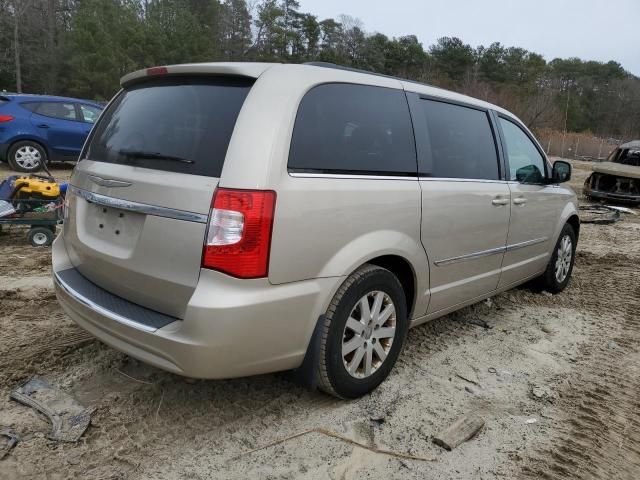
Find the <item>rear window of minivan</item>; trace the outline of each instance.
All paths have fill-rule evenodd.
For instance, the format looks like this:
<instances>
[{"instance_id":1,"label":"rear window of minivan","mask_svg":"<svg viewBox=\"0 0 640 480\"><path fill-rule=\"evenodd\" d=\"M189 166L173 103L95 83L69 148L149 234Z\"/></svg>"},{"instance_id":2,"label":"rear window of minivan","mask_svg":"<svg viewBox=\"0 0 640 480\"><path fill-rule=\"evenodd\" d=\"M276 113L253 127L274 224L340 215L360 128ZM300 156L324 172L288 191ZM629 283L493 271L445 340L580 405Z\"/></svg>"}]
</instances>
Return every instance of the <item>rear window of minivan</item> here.
<instances>
[{"instance_id":1,"label":"rear window of minivan","mask_svg":"<svg viewBox=\"0 0 640 480\"><path fill-rule=\"evenodd\" d=\"M188 174L220 177L228 146L241 108L255 80L245 78L231 77L165 77L148 80L125 89L111 103L93 130L87 149L82 158L98 161Z\"/></svg>"}]
</instances>

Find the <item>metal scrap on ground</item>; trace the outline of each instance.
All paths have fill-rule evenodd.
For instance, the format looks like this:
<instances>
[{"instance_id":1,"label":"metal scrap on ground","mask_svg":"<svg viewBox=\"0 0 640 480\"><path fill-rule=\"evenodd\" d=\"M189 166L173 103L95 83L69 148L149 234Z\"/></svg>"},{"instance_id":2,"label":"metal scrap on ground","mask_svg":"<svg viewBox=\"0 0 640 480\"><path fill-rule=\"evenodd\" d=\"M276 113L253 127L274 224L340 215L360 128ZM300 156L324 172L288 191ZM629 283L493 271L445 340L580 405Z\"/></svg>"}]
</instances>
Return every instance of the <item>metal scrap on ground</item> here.
<instances>
[{"instance_id":1,"label":"metal scrap on ground","mask_svg":"<svg viewBox=\"0 0 640 480\"><path fill-rule=\"evenodd\" d=\"M10 398L36 409L48 417L52 424L52 429L49 435L49 439L68 442L77 442L88 427L91 417L91 410L84 407L72 397L50 385L41 379L34 378L10 394Z\"/></svg>"},{"instance_id":2,"label":"metal scrap on ground","mask_svg":"<svg viewBox=\"0 0 640 480\"><path fill-rule=\"evenodd\" d=\"M19 435L11 430L10 428L6 427L4 428L0 428L0 437L4 437L8 439L5 443L5 445L0 447L0 460L4 459L11 449L13 449L21 439Z\"/></svg>"},{"instance_id":3,"label":"metal scrap on ground","mask_svg":"<svg viewBox=\"0 0 640 480\"><path fill-rule=\"evenodd\" d=\"M605 224L611 224L620 221L621 215L619 210L600 205L583 205L578 208L581 212L580 219L580 223Z\"/></svg>"}]
</instances>

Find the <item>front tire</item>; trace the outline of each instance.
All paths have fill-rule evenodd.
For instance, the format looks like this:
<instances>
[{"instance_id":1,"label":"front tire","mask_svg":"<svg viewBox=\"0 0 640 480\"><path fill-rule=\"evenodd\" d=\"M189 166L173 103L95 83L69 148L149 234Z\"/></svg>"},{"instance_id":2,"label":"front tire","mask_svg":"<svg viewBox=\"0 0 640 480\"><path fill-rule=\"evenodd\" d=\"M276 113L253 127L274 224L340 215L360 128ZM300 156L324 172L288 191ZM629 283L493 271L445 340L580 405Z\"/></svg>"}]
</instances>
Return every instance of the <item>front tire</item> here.
<instances>
[{"instance_id":1,"label":"front tire","mask_svg":"<svg viewBox=\"0 0 640 480\"><path fill-rule=\"evenodd\" d=\"M8 162L12 169L22 172L31 173L39 171L47 160L47 155L45 149L38 143L30 141L20 141L12 145L8 152L7 158Z\"/></svg>"},{"instance_id":2,"label":"front tire","mask_svg":"<svg viewBox=\"0 0 640 480\"><path fill-rule=\"evenodd\" d=\"M540 279L543 288L552 293L559 293L566 288L570 280L575 260L576 240L575 231L571 225L567 224L563 227L546 270Z\"/></svg>"},{"instance_id":3,"label":"front tire","mask_svg":"<svg viewBox=\"0 0 640 480\"><path fill-rule=\"evenodd\" d=\"M384 268L367 264L348 277L335 295L324 317L324 324L321 329L320 352L317 368L320 388L327 393L340 398L357 398L376 388L389 374L399 356L406 337L408 326L406 299L402 286L394 274Z\"/></svg>"}]
</instances>

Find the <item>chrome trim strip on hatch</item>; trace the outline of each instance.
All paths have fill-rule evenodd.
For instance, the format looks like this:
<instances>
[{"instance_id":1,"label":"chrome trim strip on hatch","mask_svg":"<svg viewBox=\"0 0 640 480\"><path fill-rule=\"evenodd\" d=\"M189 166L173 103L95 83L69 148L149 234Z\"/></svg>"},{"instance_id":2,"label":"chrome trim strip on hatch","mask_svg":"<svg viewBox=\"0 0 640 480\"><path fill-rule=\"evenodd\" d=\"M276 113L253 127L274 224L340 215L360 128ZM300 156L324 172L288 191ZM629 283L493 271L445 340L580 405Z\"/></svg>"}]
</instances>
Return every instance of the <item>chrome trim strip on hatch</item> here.
<instances>
[{"instance_id":1,"label":"chrome trim strip on hatch","mask_svg":"<svg viewBox=\"0 0 640 480\"><path fill-rule=\"evenodd\" d=\"M71 297L88 308L114 321L124 324L133 328L147 332L154 332L158 329L134 321L109 310L87 298L72 288L61 279L55 271L54 274L54 282Z\"/></svg>"},{"instance_id":2,"label":"chrome trim strip on hatch","mask_svg":"<svg viewBox=\"0 0 640 480\"><path fill-rule=\"evenodd\" d=\"M81 189L72 185L68 186L69 191L91 203L124 210L151 215L180 220L206 224L208 220L208 215L192 212L147 204L120 199L96 193Z\"/></svg>"}]
</instances>

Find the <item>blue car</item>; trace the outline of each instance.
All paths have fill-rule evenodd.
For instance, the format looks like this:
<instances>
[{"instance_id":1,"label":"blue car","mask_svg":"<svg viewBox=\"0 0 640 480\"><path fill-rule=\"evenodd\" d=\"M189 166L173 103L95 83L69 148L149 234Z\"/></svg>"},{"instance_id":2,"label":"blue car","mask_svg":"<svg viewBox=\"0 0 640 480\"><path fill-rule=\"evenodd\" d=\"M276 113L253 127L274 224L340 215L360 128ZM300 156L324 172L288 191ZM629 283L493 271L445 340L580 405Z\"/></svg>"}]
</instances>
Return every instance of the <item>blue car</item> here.
<instances>
[{"instance_id":1,"label":"blue car","mask_svg":"<svg viewBox=\"0 0 640 480\"><path fill-rule=\"evenodd\" d=\"M79 99L50 96L0 93L0 160L7 161L14 170L25 172L34 172L40 170L42 162L77 160L81 149L86 138L103 108L100 104Z\"/></svg>"}]
</instances>

